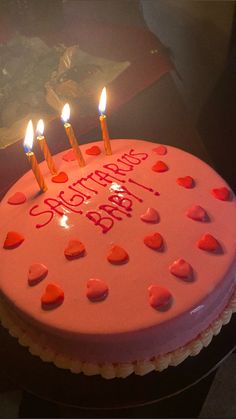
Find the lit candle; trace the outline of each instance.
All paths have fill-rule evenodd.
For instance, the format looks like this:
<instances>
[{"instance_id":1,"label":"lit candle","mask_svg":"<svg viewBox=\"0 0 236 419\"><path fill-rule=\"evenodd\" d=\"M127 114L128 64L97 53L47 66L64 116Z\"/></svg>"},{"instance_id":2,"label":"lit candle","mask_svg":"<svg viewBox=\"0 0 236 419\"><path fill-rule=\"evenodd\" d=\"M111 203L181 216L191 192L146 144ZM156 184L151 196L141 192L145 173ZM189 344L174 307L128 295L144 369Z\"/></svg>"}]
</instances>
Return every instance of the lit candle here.
<instances>
[{"instance_id":1,"label":"lit candle","mask_svg":"<svg viewBox=\"0 0 236 419\"><path fill-rule=\"evenodd\" d=\"M40 147L43 153L49 169L51 173L53 175L57 173L57 169L56 168L52 157L47 144L46 141L44 134L44 123L42 119L40 119L37 124L37 126L36 130L39 135L37 137Z\"/></svg>"},{"instance_id":2,"label":"lit candle","mask_svg":"<svg viewBox=\"0 0 236 419\"><path fill-rule=\"evenodd\" d=\"M106 107L106 88L104 87L101 94L100 99L99 106L100 118L99 116L101 127L104 144L105 151L106 155L111 155L112 153L110 140L108 131L107 126L106 119L106 115L104 114Z\"/></svg>"},{"instance_id":3,"label":"lit candle","mask_svg":"<svg viewBox=\"0 0 236 419\"><path fill-rule=\"evenodd\" d=\"M30 120L27 126L25 138L24 143L24 148L27 156L31 165L31 167L36 179L41 190L41 191L45 192L47 189L47 187L45 183L38 164L34 153L32 151L34 133L32 121Z\"/></svg>"},{"instance_id":4,"label":"lit candle","mask_svg":"<svg viewBox=\"0 0 236 419\"><path fill-rule=\"evenodd\" d=\"M71 125L68 121L70 117L70 107L68 103L66 103L63 108L61 117L64 123L65 130L71 145L74 151L80 167L81 167L85 166L85 162L81 151L74 133L73 129Z\"/></svg>"}]
</instances>

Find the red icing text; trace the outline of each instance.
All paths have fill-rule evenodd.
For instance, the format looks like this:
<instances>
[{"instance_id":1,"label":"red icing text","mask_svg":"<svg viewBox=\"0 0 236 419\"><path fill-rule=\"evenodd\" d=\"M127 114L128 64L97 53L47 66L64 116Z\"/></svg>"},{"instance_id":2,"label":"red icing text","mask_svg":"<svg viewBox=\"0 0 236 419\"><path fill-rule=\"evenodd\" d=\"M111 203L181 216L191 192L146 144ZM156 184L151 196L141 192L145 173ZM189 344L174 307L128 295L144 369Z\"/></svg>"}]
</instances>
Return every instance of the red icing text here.
<instances>
[{"instance_id":1,"label":"red icing text","mask_svg":"<svg viewBox=\"0 0 236 419\"><path fill-rule=\"evenodd\" d=\"M102 170L96 170L90 173L86 176L78 179L64 190L59 191L56 197L48 197L39 205L35 205L30 209L29 214L39 220L36 225L36 228L41 228L50 223L55 216L62 216L71 212L79 215L83 215L84 204L90 204L96 195L105 188L108 193L107 198L107 202L103 202L96 208L90 209L91 205L87 207L85 215L89 221L99 228L104 233L108 232L113 226L115 221L121 221L127 217L131 217L134 202L142 203L143 199L139 195L141 191L155 192L151 187L138 183L134 179L129 177L138 165L148 158L148 153L136 152L132 148L130 151L122 155L114 163L107 163L102 166ZM123 185L128 181L127 186Z\"/></svg>"}]
</instances>

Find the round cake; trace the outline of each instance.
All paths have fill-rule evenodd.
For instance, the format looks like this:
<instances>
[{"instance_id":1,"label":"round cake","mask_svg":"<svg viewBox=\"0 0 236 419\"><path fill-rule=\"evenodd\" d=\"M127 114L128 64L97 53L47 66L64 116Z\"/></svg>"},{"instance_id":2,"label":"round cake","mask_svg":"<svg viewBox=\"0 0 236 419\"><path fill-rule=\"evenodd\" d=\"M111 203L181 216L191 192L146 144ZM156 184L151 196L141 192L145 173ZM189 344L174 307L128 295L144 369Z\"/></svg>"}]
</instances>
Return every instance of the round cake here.
<instances>
[{"instance_id":1,"label":"round cake","mask_svg":"<svg viewBox=\"0 0 236 419\"><path fill-rule=\"evenodd\" d=\"M170 365L176 365L190 355L196 355L226 323L235 309L236 264L235 251L236 213L235 198L225 181L208 165L194 156L177 148L139 140L112 140L112 156L104 155L103 142L96 142L81 146L86 165L80 168L72 150L57 154L54 159L58 174L51 175L45 162L39 164L47 186L47 192L40 193L31 170L15 183L1 202L1 221L0 280L1 298L0 315L2 322L21 343L29 347L31 352L46 361L52 361L58 366L91 375L99 373L106 378L125 377L131 373L144 374L155 369L160 371Z\"/></svg>"}]
</instances>

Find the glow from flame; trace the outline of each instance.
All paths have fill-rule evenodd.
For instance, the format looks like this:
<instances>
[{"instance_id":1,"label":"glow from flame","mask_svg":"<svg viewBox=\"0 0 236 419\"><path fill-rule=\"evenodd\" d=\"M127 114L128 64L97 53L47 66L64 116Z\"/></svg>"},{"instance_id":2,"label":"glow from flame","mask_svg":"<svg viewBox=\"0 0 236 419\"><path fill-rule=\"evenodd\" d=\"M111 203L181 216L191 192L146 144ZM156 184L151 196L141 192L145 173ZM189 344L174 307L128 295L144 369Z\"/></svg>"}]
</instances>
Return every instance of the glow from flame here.
<instances>
[{"instance_id":1,"label":"glow from flame","mask_svg":"<svg viewBox=\"0 0 236 419\"><path fill-rule=\"evenodd\" d=\"M109 189L111 192L124 192L124 189L123 191L122 186L115 182L112 182L112 183Z\"/></svg>"},{"instance_id":2,"label":"glow from flame","mask_svg":"<svg viewBox=\"0 0 236 419\"><path fill-rule=\"evenodd\" d=\"M30 152L32 150L33 144L34 132L32 120L31 119L28 123L25 136L24 143L25 152Z\"/></svg>"},{"instance_id":3,"label":"glow from flame","mask_svg":"<svg viewBox=\"0 0 236 419\"><path fill-rule=\"evenodd\" d=\"M40 119L37 124L36 130L37 132L40 136L43 136L44 130L44 123L42 119Z\"/></svg>"},{"instance_id":4,"label":"glow from flame","mask_svg":"<svg viewBox=\"0 0 236 419\"><path fill-rule=\"evenodd\" d=\"M67 223L68 221L68 216L64 214L65 215L62 215L59 219L59 225L64 228L67 229L70 227Z\"/></svg>"},{"instance_id":5,"label":"glow from flame","mask_svg":"<svg viewBox=\"0 0 236 419\"><path fill-rule=\"evenodd\" d=\"M66 103L63 108L62 111L61 117L62 119L65 123L68 122L68 121L70 117L70 107L68 103Z\"/></svg>"},{"instance_id":6,"label":"glow from flame","mask_svg":"<svg viewBox=\"0 0 236 419\"><path fill-rule=\"evenodd\" d=\"M106 92L106 88L105 86L102 90L99 103L99 107L98 107L100 114L103 114L105 112L106 108L107 95Z\"/></svg>"}]
</instances>

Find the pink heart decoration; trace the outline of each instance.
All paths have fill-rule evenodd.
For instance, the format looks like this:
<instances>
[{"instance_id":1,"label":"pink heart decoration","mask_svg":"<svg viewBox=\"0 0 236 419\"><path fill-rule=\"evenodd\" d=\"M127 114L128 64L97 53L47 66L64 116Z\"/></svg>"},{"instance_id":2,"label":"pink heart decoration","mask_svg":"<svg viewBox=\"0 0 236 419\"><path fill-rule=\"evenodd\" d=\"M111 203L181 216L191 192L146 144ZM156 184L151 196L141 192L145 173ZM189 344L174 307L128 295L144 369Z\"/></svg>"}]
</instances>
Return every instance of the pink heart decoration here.
<instances>
[{"instance_id":1,"label":"pink heart decoration","mask_svg":"<svg viewBox=\"0 0 236 419\"><path fill-rule=\"evenodd\" d=\"M62 159L69 162L69 161L73 161L76 160L75 154L73 149L70 149L69 151L62 156Z\"/></svg>"},{"instance_id":2,"label":"pink heart decoration","mask_svg":"<svg viewBox=\"0 0 236 419\"><path fill-rule=\"evenodd\" d=\"M20 192L17 192L10 197L9 198L7 202L12 205L18 205L23 204L26 200L26 195L25 197L24 193Z\"/></svg>"},{"instance_id":3,"label":"pink heart decoration","mask_svg":"<svg viewBox=\"0 0 236 419\"><path fill-rule=\"evenodd\" d=\"M64 253L65 257L69 260L72 260L80 257L85 255L85 249L86 251L84 244L80 241L76 239L72 239L70 240L69 240L68 244L64 251Z\"/></svg>"},{"instance_id":4,"label":"pink heart decoration","mask_svg":"<svg viewBox=\"0 0 236 419\"><path fill-rule=\"evenodd\" d=\"M158 161L152 166L152 170L156 172L162 173L163 172L168 171L169 168L168 167L165 162L161 161Z\"/></svg>"},{"instance_id":5,"label":"pink heart decoration","mask_svg":"<svg viewBox=\"0 0 236 419\"><path fill-rule=\"evenodd\" d=\"M205 233L197 243L198 247L202 250L208 251L210 252L214 252L222 250L220 244L215 237L207 233Z\"/></svg>"},{"instance_id":6,"label":"pink heart decoration","mask_svg":"<svg viewBox=\"0 0 236 419\"><path fill-rule=\"evenodd\" d=\"M59 173L55 176L54 176L51 178L52 182L57 183L64 183L68 181L68 177L66 173L65 172L61 172Z\"/></svg>"},{"instance_id":7,"label":"pink heart decoration","mask_svg":"<svg viewBox=\"0 0 236 419\"><path fill-rule=\"evenodd\" d=\"M41 281L47 276L48 272L48 268L44 265L40 263L35 263L30 266L28 274L28 284L31 286L38 284Z\"/></svg>"},{"instance_id":8,"label":"pink heart decoration","mask_svg":"<svg viewBox=\"0 0 236 419\"><path fill-rule=\"evenodd\" d=\"M167 310L170 306L172 300L172 296L168 289L165 288L158 285L150 285L148 289L149 295L149 304L154 308L158 310Z\"/></svg>"},{"instance_id":9,"label":"pink heart decoration","mask_svg":"<svg viewBox=\"0 0 236 419\"><path fill-rule=\"evenodd\" d=\"M93 302L101 301L105 299L107 297L109 289L107 284L102 280L100 279L96 279L92 278L87 281L87 291L86 295L89 300Z\"/></svg>"},{"instance_id":10,"label":"pink heart decoration","mask_svg":"<svg viewBox=\"0 0 236 419\"><path fill-rule=\"evenodd\" d=\"M179 185L188 189L193 188L194 186L194 179L190 176L186 176L184 177L180 177L176 179L178 180L176 180Z\"/></svg>"},{"instance_id":11,"label":"pink heart decoration","mask_svg":"<svg viewBox=\"0 0 236 419\"><path fill-rule=\"evenodd\" d=\"M47 309L51 309L55 308L63 302L64 298L64 292L57 284L53 283L49 283L46 288L43 295L41 297L42 308Z\"/></svg>"},{"instance_id":12,"label":"pink heart decoration","mask_svg":"<svg viewBox=\"0 0 236 419\"><path fill-rule=\"evenodd\" d=\"M169 269L171 273L172 274L180 278L184 279L188 279L188 280L192 279L193 271L191 265L183 259L180 258L173 262L172 265L170 265Z\"/></svg>"},{"instance_id":13,"label":"pink heart decoration","mask_svg":"<svg viewBox=\"0 0 236 419\"><path fill-rule=\"evenodd\" d=\"M157 153L159 155L163 155L167 154L167 147L163 146L165 145L161 145L157 147L152 150Z\"/></svg>"},{"instance_id":14,"label":"pink heart decoration","mask_svg":"<svg viewBox=\"0 0 236 419\"><path fill-rule=\"evenodd\" d=\"M156 232L149 235L145 236L143 242L144 240L145 245L154 250L158 250L163 248L163 239L160 233Z\"/></svg>"},{"instance_id":15,"label":"pink heart decoration","mask_svg":"<svg viewBox=\"0 0 236 419\"><path fill-rule=\"evenodd\" d=\"M112 245L109 251L107 256L107 260L111 263L117 265L122 264L128 262L129 258L129 256L125 249L117 245Z\"/></svg>"},{"instance_id":16,"label":"pink heart decoration","mask_svg":"<svg viewBox=\"0 0 236 419\"><path fill-rule=\"evenodd\" d=\"M13 231L9 231L5 239L3 246L6 249L14 249L21 245L25 239L20 233Z\"/></svg>"},{"instance_id":17,"label":"pink heart decoration","mask_svg":"<svg viewBox=\"0 0 236 419\"><path fill-rule=\"evenodd\" d=\"M101 154L101 149L97 146L93 146L87 149L86 150L86 154L91 155L97 155Z\"/></svg>"},{"instance_id":18,"label":"pink heart decoration","mask_svg":"<svg viewBox=\"0 0 236 419\"><path fill-rule=\"evenodd\" d=\"M159 215L157 211L153 208L148 208L145 213L140 216L141 220L146 222L155 223L159 221Z\"/></svg>"},{"instance_id":19,"label":"pink heart decoration","mask_svg":"<svg viewBox=\"0 0 236 419\"><path fill-rule=\"evenodd\" d=\"M220 200L224 201L228 201L230 198L230 190L228 188L224 187L220 188L216 188L211 191L214 197Z\"/></svg>"},{"instance_id":20,"label":"pink heart decoration","mask_svg":"<svg viewBox=\"0 0 236 419\"><path fill-rule=\"evenodd\" d=\"M198 205L194 205L186 211L186 215L190 218L197 221L206 221L208 218L207 212L200 206Z\"/></svg>"}]
</instances>

